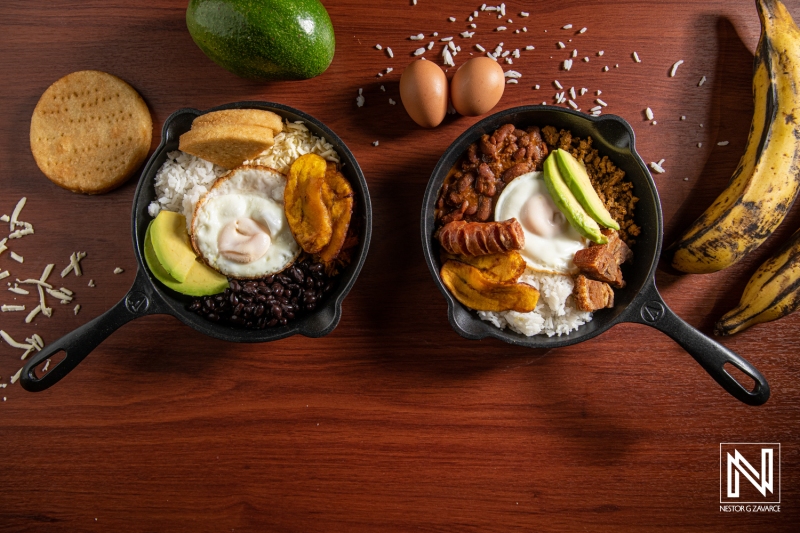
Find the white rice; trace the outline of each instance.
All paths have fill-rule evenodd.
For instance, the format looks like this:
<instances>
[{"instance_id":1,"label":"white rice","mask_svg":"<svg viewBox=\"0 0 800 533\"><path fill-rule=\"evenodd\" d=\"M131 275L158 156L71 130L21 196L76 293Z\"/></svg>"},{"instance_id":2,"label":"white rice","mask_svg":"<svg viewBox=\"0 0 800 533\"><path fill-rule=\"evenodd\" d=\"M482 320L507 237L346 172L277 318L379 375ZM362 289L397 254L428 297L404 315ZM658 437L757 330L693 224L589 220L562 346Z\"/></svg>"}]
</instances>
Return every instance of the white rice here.
<instances>
[{"instance_id":1,"label":"white rice","mask_svg":"<svg viewBox=\"0 0 800 533\"><path fill-rule=\"evenodd\" d=\"M191 228L191 221L194 208L197 202L208 190L217 178L227 171L221 167L192 155L179 151L172 151L167 154L167 159L158 171L155 180L155 187L157 199L148 206L148 213L153 217L157 216L160 211L164 210L182 213L186 218L187 228Z\"/></svg>"},{"instance_id":2,"label":"white rice","mask_svg":"<svg viewBox=\"0 0 800 533\"><path fill-rule=\"evenodd\" d=\"M186 217L187 229L191 228L192 217L196 204L218 178L228 171L210 162L180 151L174 151L167 154L167 159L156 174L155 185L157 199L148 206L148 213L154 218L162 209L181 213ZM283 131L274 137L274 144L255 159L243 163L248 164L267 166L285 174L293 162L302 155L313 152L330 161L339 163L340 159L333 146L324 139L313 135L303 123L299 121L294 123L285 123Z\"/></svg>"},{"instance_id":3,"label":"white rice","mask_svg":"<svg viewBox=\"0 0 800 533\"><path fill-rule=\"evenodd\" d=\"M574 299L572 295L574 284L572 278L567 275L549 274L528 270L519 278L519 282L526 283L535 287L540 291L540 297L535 309L527 313L521 313L514 311L496 312L478 311L479 318L490 322L500 329L508 328L515 332L528 336L544 334L550 337L555 335L560 336L575 330L592 319L592 313L580 311L575 308Z\"/></svg>"}]
</instances>

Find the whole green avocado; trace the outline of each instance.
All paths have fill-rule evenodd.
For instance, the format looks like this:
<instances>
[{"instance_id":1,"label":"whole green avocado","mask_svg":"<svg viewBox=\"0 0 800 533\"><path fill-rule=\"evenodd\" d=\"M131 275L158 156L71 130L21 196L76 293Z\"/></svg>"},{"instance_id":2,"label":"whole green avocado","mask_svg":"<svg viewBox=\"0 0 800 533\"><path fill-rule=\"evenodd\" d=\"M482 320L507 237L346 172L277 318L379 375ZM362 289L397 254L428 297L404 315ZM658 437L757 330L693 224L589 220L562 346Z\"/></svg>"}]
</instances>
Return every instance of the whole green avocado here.
<instances>
[{"instance_id":1,"label":"whole green avocado","mask_svg":"<svg viewBox=\"0 0 800 533\"><path fill-rule=\"evenodd\" d=\"M187 28L194 41L207 56L222 67L242 77L261 80L288 80L307 79L318 75L325 71L332 61L335 49L334 30L329 16L323 5L317 0L190 0L186 15Z\"/></svg>"}]
</instances>

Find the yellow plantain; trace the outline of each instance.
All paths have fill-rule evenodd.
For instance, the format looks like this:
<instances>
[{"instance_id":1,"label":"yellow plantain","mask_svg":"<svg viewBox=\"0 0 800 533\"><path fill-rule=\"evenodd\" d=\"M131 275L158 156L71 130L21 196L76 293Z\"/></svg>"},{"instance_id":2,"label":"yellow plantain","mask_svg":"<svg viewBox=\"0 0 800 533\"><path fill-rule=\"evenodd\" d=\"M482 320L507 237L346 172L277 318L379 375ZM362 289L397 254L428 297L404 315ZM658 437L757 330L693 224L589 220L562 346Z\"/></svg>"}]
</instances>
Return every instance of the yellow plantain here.
<instances>
[{"instance_id":1,"label":"yellow plantain","mask_svg":"<svg viewBox=\"0 0 800 533\"><path fill-rule=\"evenodd\" d=\"M762 244L783 220L800 190L800 31L783 4L777 0L757 0L762 30L756 54L753 84L755 110L746 150L726 189L673 246L672 267L687 273L705 273L716 272L734 264Z\"/></svg>"},{"instance_id":2,"label":"yellow plantain","mask_svg":"<svg viewBox=\"0 0 800 533\"><path fill-rule=\"evenodd\" d=\"M753 325L777 319L791 313L800 307L800 229L792 235L788 242L772 257L762 264L748 282L738 306L724 315L716 324L714 332L718 335L732 335Z\"/></svg>"}]
</instances>

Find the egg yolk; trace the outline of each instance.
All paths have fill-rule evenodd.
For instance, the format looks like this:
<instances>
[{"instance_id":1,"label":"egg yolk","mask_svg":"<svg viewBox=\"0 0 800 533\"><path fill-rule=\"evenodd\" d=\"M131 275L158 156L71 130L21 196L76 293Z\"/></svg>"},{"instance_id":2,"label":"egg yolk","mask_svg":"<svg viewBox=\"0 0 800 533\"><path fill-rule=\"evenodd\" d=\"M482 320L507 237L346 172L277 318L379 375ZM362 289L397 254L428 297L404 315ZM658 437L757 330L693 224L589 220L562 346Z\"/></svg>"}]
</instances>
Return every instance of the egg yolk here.
<instances>
[{"instance_id":1,"label":"egg yolk","mask_svg":"<svg viewBox=\"0 0 800 533\"><path fill-rule=\"evenodd\" d=\"M218 237L218 245L221 255L231 261L246 264L257 260L264 256L271 245L271 237L265 228L251 218L241 218L228 223L223 228Z\"/></svg>"},{"instance_id":2,"label":"egg yolk","mask_svg":"<svg viewBox=\"0 0 800 533\"><path fill-rule=\"evenodd\" d=\"M529 231L544 238L551 238L564 233L568 228L565 227L567 220L563 214L552 201L551 199L543 194L539 193L531 196L525 203L521 211L521 224Z\"/></svg>"}]
</instances>

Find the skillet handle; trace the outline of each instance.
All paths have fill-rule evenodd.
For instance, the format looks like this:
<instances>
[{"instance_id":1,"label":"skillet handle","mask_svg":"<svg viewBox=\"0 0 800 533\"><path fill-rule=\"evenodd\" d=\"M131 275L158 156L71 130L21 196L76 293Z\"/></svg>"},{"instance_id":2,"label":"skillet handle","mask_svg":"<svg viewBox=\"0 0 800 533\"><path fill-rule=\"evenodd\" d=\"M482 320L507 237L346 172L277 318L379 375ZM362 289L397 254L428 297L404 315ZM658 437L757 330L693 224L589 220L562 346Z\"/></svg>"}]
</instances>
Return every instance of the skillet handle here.
<instances>
[{"instance_id":1,"label":"skillet handle","mask_svg":"<svg viewBox=\"0 0 800 533\"><path fill-rule=\"evenodd\" d=\"M117 329L131 320L143 316L162 312L160 302L154 294L147 274L140 268L131 288L124 298L109 310L86 324L48 345L30 359L23 368L20 380L21 386L26 390L32 392L43 391L58 382L72 370L95 348ZM64 358L41 377L35 376L35 368L47 359L61 351L65 352Z\"/></svg>"},{"instance_id":2,"label":"skillet handle","mask_svg":"<svg viewBox=\"0 0 800 533\"><path fill-rule=\"evenodd\" d=\"M770 387L763 375L748 361L728 348L705 335L681 319L667 306L653 283L649 290L643 290L630 309L632 316L626 317L630 321L648 325L665 333L675 341L695 359L718 384L734 397L746 404L756 406L764 404L770 398ZM748 390L723 367L726 363L732 365L755 381L755 386L752 391Z\"/></svg>"}]
</instances>

